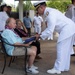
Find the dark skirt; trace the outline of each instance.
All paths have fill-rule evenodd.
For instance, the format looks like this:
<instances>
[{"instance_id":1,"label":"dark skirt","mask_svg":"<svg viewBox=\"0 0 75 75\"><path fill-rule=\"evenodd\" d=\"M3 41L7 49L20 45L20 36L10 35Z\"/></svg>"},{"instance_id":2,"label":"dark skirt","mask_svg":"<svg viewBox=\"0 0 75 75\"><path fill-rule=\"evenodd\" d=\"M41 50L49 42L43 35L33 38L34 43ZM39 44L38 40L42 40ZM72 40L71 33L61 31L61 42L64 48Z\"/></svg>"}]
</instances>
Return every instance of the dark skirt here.
<instances>
[{"instance_id":1,"label":"dark skirt","mask_svg":"<svg viewBox=\"0 0 75 75\"><path fill-rule=\"evenodd\" d=\"M34 41L34 43L33 41L31 45L34 46L38 47L37 48L37 55L41 53L40 48L40 42L38 41Z\"/></svg>"}]
</instances>

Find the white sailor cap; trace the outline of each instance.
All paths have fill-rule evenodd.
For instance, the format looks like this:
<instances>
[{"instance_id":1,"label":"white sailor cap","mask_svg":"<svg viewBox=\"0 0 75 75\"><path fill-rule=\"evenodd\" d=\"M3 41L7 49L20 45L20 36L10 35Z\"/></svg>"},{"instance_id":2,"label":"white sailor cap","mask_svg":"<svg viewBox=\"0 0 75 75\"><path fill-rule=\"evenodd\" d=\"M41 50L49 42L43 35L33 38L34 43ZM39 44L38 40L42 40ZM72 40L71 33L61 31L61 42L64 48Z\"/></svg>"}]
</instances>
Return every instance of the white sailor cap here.
<instances>
[{"instance_id":1,"label":"white sailor cap","mask_svg":"<svg viewBox=\"0 0 75 75\"><path fill-rule=\"evenodd\" d=\"M46 3L46 2L47 1L44 0L34 3L34 6L36 9L42 5Z\"/></svg>"}]
</instances>

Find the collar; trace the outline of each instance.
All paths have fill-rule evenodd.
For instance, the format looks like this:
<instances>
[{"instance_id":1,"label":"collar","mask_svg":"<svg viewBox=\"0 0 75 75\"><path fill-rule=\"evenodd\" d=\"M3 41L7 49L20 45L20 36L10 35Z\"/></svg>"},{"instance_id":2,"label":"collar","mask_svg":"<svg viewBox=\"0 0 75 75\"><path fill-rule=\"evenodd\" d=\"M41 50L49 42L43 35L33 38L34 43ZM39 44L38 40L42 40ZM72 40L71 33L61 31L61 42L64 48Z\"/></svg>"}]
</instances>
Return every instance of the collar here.
<instances>
[{"instance_id":1,"label":"collar","mask_svg":"<svg viewBox=\"0 0 75 75\"><path fill-rule=\"evenodd\" d=\"M48 12L49 7L46 7L44 13L45 18L46 17L46 13L49 12L49 10Z\"/></svg>"}]
</instances>

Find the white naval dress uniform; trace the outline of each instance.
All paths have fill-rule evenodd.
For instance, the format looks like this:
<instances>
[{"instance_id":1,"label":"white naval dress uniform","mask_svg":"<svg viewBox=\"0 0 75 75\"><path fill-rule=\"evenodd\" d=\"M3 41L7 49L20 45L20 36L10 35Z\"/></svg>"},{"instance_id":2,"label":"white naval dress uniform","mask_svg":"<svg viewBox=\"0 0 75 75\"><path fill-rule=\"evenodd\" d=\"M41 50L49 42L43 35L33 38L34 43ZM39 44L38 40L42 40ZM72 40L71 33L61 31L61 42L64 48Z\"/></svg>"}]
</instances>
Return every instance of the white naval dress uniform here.
<instances>
[{"instance_id":1,"label":"white naval dress uniform","mask_svg":"<svg viewBox=\"0 0 75 75\"><path fill-rule=\"evenodd\" d=\"M63 14L59 11L55 9L46 7L45 12L44 10L44 15L47 22L47 28L41 33L40 37L44 40L49 37L50 38L51 36L51 39L54 31L55 31L59 33L59 36L57 42L57 56L54 67L56 70L63 71L68 71L70 67L70 55L73 48L74 37L75 31L75 26L74 22L65 16L63 15L65 14Z\"/></svg>"},{"instance_id":2,"label":"white naval dress uniform","mask_svg":"<svg viewBox=\"0 0 75 75\"><path fill-rule=\"evenodd\" d=\"M33 18L34 24L34 28L35 26L34 31L39 34L41 33L41 23L43 22L43 18L40 16L34 16L34 20Z\"/></svg>"},{"instance_id":3,"label":"white naval dress uniform","mask_svg":"<svg viewBox=\"0 0 75 75\"><path fill-rule=\"evenodd\" d=\"M4 30L5 28L5 24L7 19L9 18L6 12L0 12L0 31Z\"/></svg>"}]
</instances>

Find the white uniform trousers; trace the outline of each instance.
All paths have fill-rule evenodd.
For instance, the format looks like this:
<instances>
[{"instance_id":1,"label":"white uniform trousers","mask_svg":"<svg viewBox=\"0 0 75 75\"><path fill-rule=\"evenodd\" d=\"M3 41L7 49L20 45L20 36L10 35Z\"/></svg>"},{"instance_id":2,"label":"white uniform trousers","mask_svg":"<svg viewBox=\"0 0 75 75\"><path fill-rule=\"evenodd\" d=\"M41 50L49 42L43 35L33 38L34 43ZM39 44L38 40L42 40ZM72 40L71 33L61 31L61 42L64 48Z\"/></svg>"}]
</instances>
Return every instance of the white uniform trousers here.
<instances>
[{"instance_id":1,"label":"white uniform trousers","mask_svg":"<svg viewBox=\"0 0 75 75\"><path fill-rule=\"evenodd\" d=\"M41 26L35 26L34 30L35 29L34 31L39 34L41 33Z\"/></svg>"},{"instance_id":2,"label":"white uniform trousers","mask_svg":"<svg viewBox=\"0 0 75 75\"><path fill-rule=\"evenodd\" d=\"M57 43L57 56L54 66L54 68L60 71L68 71L70 68L70 56L73 49L74 36L72 36L62 41Z\"/></svg>"}]
</instances>

